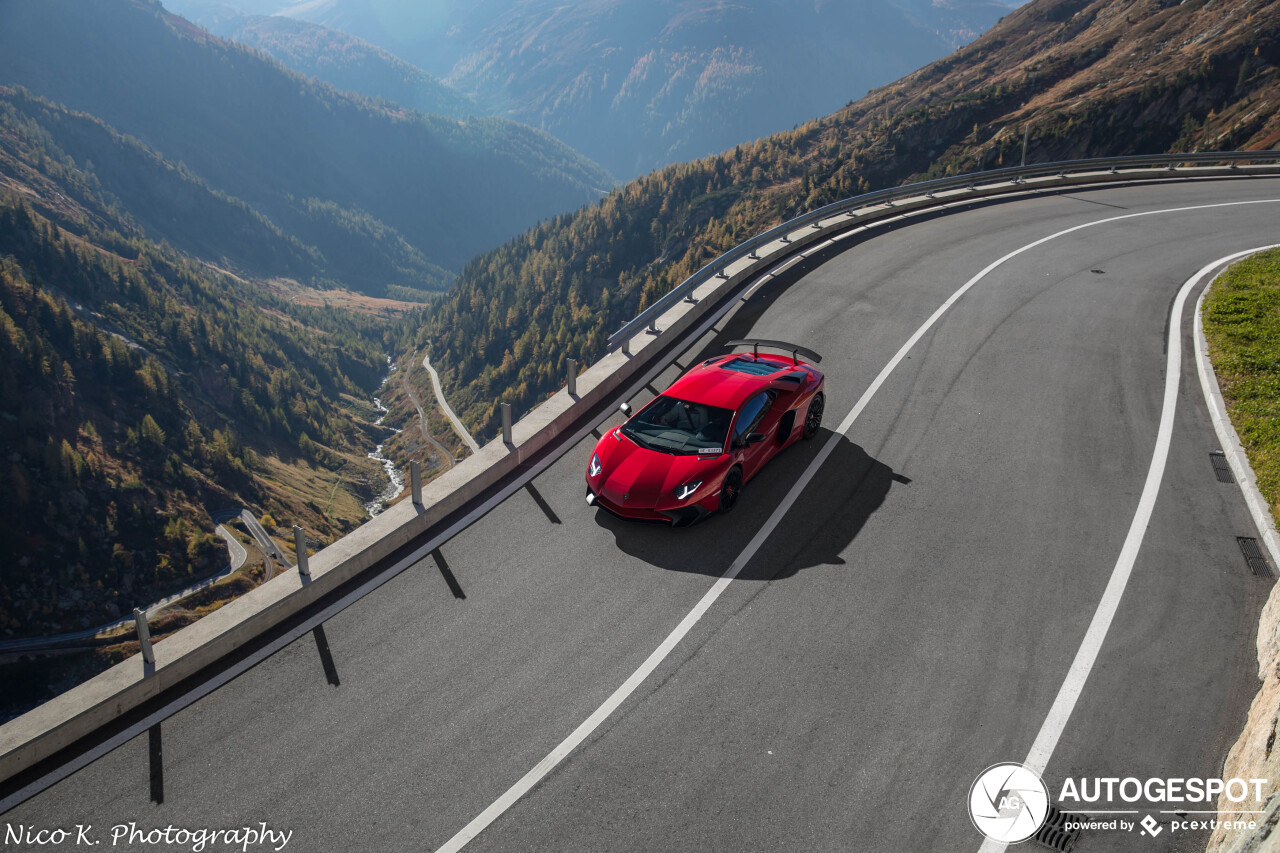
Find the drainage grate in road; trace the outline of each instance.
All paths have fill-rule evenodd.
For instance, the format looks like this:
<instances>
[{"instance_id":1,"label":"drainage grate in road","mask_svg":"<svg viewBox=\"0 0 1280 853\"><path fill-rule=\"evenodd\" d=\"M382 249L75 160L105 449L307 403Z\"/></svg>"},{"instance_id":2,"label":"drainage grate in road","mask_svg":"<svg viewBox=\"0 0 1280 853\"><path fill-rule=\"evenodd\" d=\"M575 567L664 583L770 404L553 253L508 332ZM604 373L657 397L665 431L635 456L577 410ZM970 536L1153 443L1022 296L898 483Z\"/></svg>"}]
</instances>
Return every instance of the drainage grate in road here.
<instances>
[{"instance_id":1,"label":"drainage grate in road","mask_svg":"<svg viewBox=\"0 0 1280 853\"><path fill-rule=\"evenodd\" d=\"M1270 567L1255 538L1247 537L1235 537L1249 567L1255 576L1268 578L1273 576Z\"/></svg>"},{"instance_id":2,"label":"drainage grate in road","mask_svg":"<svg viewBox=\"0 0 1280 853\"><path fill-rule=\"evenodd\" d=\"M1033 840L1050 849L1067 853L1073 849L1080 834L1080 828L1076 825L1069 830L1065 827L1069 816L1050 803L1047 818L1037 833L1033 836Z\"/></svg>"},{"instance_id":3,"label":"drainage grate in road","mask_svg":"<svg viewBox=\"0 0 1280 853\"><path fill-rule=\"evenodd\" d=\"M1217 480L1222 483L1233 483L1234 479L1228 462L1223 451L1219 450L1215 450L1210 453L1211 460Z\"/></svg>"}]
</instances>

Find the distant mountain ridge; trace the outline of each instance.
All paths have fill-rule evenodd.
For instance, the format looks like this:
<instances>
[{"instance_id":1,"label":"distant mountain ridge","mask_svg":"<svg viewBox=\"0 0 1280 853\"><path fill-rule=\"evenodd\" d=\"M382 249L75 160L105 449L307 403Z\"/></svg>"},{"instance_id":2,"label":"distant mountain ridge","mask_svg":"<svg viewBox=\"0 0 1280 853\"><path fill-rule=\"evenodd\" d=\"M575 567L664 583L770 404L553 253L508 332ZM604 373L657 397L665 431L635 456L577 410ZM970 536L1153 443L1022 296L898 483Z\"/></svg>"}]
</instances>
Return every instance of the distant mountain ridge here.
<instances>
[{"instance_id":1,"label":"distant mountain ridge","mask_svg":"<svg viewBox=\"0 0 1280 853\"><path fill-rule=\"evenodd\" d=\"M545 129L624 179L673 162L695 158L827 114L860 93L914 70L985 30L1011 8L993 0L839 0L758 0L748 3L717 0L443 0L432 4L408 0L310 0L282 8L278 14L350 33L386 49L476 100L484 110ZM216 18L207 0L171 0L172 7L203 23Z\"/></svg>"},{"instance_id":2,"label":"distant mountain ridge","mask_svg":"<svg viewBox=\"0 0 1280 853\"><path fill-rule=\"evenodd\" d=\"M263 51L294 71L323 80L339 89L377 97L423 112L458 118L483 115L483 111L476 102L419 68L364 40L348 34L290 17L255 15L224 15L201 20L212 33Z\"/></svg>"},{"instance_id":3,"label":"distant mountain ridge","mask_svg":"<svg viewBox=\"0 0 1280 853\"><path fill-rule=\"evenodd\" d=\"M336 283L379 295L390 286L440 290L467 259L545 217L581 206L607 189L611 179L603 170L545 133L497 118L458 120L421 114L340 93L326 85L310 81L250 49L214 37L148 0L13 0L0 6L0 86L21 86L57 104L89 114L150 150L173 170L186 171L208 190L243 204L320 261L316 284ZM113 174L114 194L143 223L149 219L143 206L154 185L138 175ZM198 231L202 223L181 216L169 225ZM114 144L110 133L98 133L98 144Z\"/></svg>"}]
</instances>

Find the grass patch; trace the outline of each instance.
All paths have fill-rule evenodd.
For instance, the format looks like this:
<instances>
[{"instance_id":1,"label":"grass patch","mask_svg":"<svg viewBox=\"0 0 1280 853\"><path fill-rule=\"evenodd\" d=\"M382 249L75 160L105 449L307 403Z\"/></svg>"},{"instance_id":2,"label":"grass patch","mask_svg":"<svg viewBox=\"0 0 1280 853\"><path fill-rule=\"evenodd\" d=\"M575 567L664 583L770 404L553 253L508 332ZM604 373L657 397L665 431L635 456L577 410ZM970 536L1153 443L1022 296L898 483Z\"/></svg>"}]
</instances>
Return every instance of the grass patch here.
<instances>
[{"instance_id":1,"label":"grass patch","mask_svg":"<svg viewBox=\"0 0 1280 853\"><path fill-rule=\"evenodd\" d=\"M1280 505L1280 250L1271 250L1237 262L1216 280L1204 302L1203 320L1211 358L1232 424L1241 439L1258 480L1258 487L1269 504L1273 518L1280 522L1277 510Z\"/></svg>"}]
</instances>

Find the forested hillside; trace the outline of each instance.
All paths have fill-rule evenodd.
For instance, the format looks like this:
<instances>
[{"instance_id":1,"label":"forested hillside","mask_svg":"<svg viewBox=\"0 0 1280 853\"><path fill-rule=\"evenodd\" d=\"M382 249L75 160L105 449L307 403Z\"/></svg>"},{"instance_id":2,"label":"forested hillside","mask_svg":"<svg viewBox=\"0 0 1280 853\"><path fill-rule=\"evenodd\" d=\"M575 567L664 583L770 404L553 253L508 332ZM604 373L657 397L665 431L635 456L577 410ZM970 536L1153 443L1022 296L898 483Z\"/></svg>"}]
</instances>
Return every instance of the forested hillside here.
<instances>
[{"instance_id":1,"label":"forested hillside","mask_svg":"<svg viewBox=\"0 0 1280 853\"><path fill-rule=\"evenodd\" d=\"M289 471L335 470L364 455L372 441L358 405L384 370L382 323L363 315L293 305L144 240L83 225L77 234L60 229L11 192L0 193L0 438L7 486L0 493L0 630L11 636L37 635L101 624L225 564L227 550L213 539L212 511L243 505L303 523L312 534L331 539L363 520L363 511L353 498L327 512L291 481Z\"/></svg>"},{"instance_id":2,"label":"forested hillside","mask_svg":"<svg viewBox=\"0 0 1280 853\"><path fill-rule=\"evenodd\" d=\"M293 72L255 50L216 38L166 11L153 0L11 0L0 5L0 86L22 87L52 103L35 105L24 95L11 104L82 165L111 161L99 180L133 219L175 245L196 246L206 238L200 210L182 211L180 197L160 198L170 209L160 223L152 206L165 187L207 205L213 193L226 205L244 207L240 221L254 233L247 248L258 252L263 240L277 244L266 267L256 267L258 256L234 252L236 240L216 243L234 265L251 274L279 274L273 264L320 266L311 284L348 286L381 296L391 286L438 291L474 253L491 248L546 216L576 208L600 195L611 181L601 169L544 133L498 118L459 121L347 94ZM56 105L95 117L98 124L64 113ZM256 215L286 239L265 236ZM222 216L214 227L235 228Z\"/></svg>"},{"instance_id":3,"label":"forested hillside","mask_svg":"<svg viewBox=\"0 0 1280 853\"><path fill-rule=\"evenodd\" d=\"M725 249L788 218L846 196L922 178L1010 164L1020 155L1023 123L1031 122L1031 161L1196 149L1266 148L1280 145L1280 4L1275 0L1189 0L1176 6L1160 0L1038 0L1012 13L975 43L816 122L692 163L672 166L625 185L588 209L551 220L467 264L450 296L434 304L414 344L428 349L455 407L475 433L492 437L497 428L497 402L509 401L520 415L562 384L567 357L588 365L603 354L608 333Z\"/></svg>"},{"instance_id":4,"label":"forested hillside","mask_svg":"<svg viewBox=\"0 0 1280 853\"><path fill-rule=\"evenodd\" d=\"M92 116L73 112L23 91L0 87L0 181L32 190L29 201L43 213L61 220L84 215L99 227L114 227L123 221L134 236L147 235L194 255L267 276L282 276L310 282L323 281L329 274L320 251L290 236L243 202L212 190L189 170L169 163L134 138L124 136ZM395 272L405 280L425 285L434 275L448 281L453 276L423 264L413 269L412 260L397 257L394 244L378 246L383 263L372 267L373 276Z\"/></svg>"}]
</instances>

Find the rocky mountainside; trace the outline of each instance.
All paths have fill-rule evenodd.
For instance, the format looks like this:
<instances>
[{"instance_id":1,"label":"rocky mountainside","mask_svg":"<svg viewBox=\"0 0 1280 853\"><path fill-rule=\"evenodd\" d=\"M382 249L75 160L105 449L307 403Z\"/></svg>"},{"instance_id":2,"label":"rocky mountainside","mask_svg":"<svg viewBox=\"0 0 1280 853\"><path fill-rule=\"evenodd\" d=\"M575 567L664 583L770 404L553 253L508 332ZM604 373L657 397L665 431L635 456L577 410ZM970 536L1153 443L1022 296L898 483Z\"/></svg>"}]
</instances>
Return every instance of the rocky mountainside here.
<instances>
[{"instance_id":1,"label":"rocky mountainside","mask_svg":"<svg viewBox=\"0 0 1280 853\"><path fill-rule=\"evenodd\" d=\"M530 0L516 4L486 27L445 79L502 114L542 128L595 158L622 178L747 142L831 111L858 94L935 59L988 27L1008 9L993 3L952 8L919 4L909 10L878 0L815 3L811 0L766 0L749 4L671 0L590 0L573 6Z\"/></svg>"}]
</instances>

